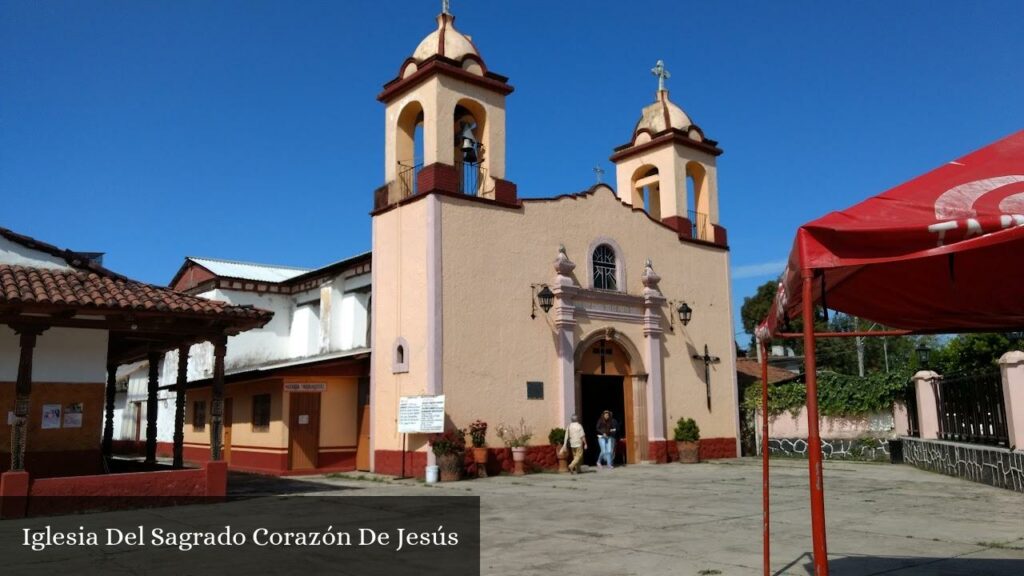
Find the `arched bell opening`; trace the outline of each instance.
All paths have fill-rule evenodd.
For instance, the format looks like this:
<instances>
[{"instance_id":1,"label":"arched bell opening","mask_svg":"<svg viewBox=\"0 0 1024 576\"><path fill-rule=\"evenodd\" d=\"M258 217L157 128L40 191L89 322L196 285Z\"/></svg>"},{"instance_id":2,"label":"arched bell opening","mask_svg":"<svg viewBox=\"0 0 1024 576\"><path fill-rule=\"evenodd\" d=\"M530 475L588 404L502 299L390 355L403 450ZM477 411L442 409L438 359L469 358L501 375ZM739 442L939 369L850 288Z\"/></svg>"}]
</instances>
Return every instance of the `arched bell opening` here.
<instances>
[{"instance_id":1,"label":"arched bell opening","mask_svg":"<svg viewBox=\"0 0 1024 576\"><path fill-rule=\"evenodd\" d=\"M689 210L688 216L692 227L692 237L698 239L712 241L714 237L713 230L709 215L710 211L710 201L707 186L707 171L703 165L695 161L691 161L686 164L687 203Z\"/></svg>"},{"instance_id":2,"label":"arched bell opening","mask_svg":"<svg viewBox=\"0 0 1024 576\"><path fill-rule=\"evenodd\" d=\"M396 175L396 181L399 188L399 195L403 198L417 193L416 176L422 166L424 155L424 129L425 115L422 105L416 101L412 101L403 108L398 117L395 141Z\"/></svg>"},{"instance_id":3,"label":"arched bell opening","mask_svg":"<svg viewBox=\"0 0 1024 576\"><path fill-rule=\"evenodd\" d=\"M462 194L480 196L490 189L487 171L487 155L488 139L486 111L482 105L470 99L461 99L455 107L453 115L454 133L453 143L455 148L454 153L456 168L459 175L459 189Z\"/></svg>"}]
</instances>

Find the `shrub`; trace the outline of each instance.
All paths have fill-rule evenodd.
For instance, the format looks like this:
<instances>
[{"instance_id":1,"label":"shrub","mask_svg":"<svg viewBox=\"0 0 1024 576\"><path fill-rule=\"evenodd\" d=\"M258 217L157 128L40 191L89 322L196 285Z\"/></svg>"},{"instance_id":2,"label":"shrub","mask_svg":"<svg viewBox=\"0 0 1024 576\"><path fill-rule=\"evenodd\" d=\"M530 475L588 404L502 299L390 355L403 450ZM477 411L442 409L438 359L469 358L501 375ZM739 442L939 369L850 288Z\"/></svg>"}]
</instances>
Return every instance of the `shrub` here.
<instances>
[{"instance_id":1,"label":"shrub","mask_svg":"<svg viewBox=\"0 0 1024 576\"><path fill-rule=\"evenodd\" d=\"M692 442L697 442L700 438L700 434L699 427L692 418L680 418L677 422L674 433L675 441Z\"/></svg>"},{"instance_id":2,"label":"shrub","mask_svg":"<svg viewBox=\"0 0 1024 576\"><path fill-rule=\"evenodd\" d=\"M525 423L525 419L521 419L520 423L516 426L512 426L505 424L500 424L497 428L497 433L499 437L507 447L511 448L518 447L525 447L532 437L532 431Z\"/></svg>"},{"instance_id":3,"label":"shrub","mask_svg":"<svg viewBox=\"0 0 1024 576\"><path fill-rule=\"evenodd\" d=\"M473 447L480 448L486 446L486 434L488 427L487 423L478 419L469 425L469 433L471 437Z\"/></svg>"},{"instance_id":4,"label":"shrub","mask_svg":"<svg viewBox=\"0 0 1024 576\"><path fill-rule=\"evenodd\" d=\"M448 454L461 454L465 452L466 444L465 439L466 431L459 429L449 430L443 433L433 435L430 440L430 444L433 451L436 456L442 456Z\"/></svg>"},{"instance_id":5,"label":"shrub","mask_svg":"<svg viewBox=\"0 0 1024 576\"><path fill-rule=\"evenodd\" d=\"M818 404L820 416L862 416L869 413L888 409L897 401L903 400L906 394L909 373L901 371L871 373L863 378L831 372L821 372L818 376ZM769 415L777 415L787 411L795 416L806 403L806 385L802 382L789 382L770 386L768 409ZM759 410L761 402L761 386L759 382L748 387L744 393L743 404L747 410Z\"/></svg>"},{"instance_id":6,"label":"shrub","mask_svg":"<svg viewBox=\"0 0 1024 576\"><path fill-rule=\"evenodd\" d=\"M562 428L557 427L552 429L549 433L548 439L550 444L554 446L560 446L564 444L565 440L566 430Z\"/></svg>"}]
</instances>

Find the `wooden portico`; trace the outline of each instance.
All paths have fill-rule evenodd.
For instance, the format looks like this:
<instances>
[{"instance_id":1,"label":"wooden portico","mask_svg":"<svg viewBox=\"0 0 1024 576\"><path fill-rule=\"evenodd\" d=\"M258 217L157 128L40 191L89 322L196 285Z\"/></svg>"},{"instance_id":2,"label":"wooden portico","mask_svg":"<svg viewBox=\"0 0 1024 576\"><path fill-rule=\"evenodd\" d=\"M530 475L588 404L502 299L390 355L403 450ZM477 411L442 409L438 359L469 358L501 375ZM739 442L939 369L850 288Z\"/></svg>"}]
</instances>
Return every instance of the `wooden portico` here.
<instances>
[{"instance_id":1,"label":"wooden portico","mask_svg":"<svg viewBox=\"0 0 1024 576\"><path fill-rule=\"evenodd\" d=\"M189 349L191 345L210 341L214 350L212 384L214 401L211 407L211 460L221 460L221 420L223 406L224 359L228 336L263 325L272 317L272 312L194 297L135 281L108 270L79 253L63 250L0 227L0 324L15 332L15 339L7 329L0 340L0 351L7 359L17 357L17 370L12 395L8 377L0 398L5 412L10 412L10 456L0 466L4 470L0 495L27 494L32 478L97 474L108 470L105 458L111 455L116 372L119 365L145 359L150 360L146 438L146 463L155 464L158 375L159 360L169 351L177 351L179 395L176 408L174 466L182 467L182 428ZM61 433L61 409L47 411L47 406L58 406L69 405L83 411L76 424ZM103 408L102 437L97 426L100 404ZM105 384L94 368L106 365ZM63 448L74 449L75 458L66 458ZM41 347L44 363L36 364ZM74 446L60 446L72 440Z\"/></svg>"}]
</instances>

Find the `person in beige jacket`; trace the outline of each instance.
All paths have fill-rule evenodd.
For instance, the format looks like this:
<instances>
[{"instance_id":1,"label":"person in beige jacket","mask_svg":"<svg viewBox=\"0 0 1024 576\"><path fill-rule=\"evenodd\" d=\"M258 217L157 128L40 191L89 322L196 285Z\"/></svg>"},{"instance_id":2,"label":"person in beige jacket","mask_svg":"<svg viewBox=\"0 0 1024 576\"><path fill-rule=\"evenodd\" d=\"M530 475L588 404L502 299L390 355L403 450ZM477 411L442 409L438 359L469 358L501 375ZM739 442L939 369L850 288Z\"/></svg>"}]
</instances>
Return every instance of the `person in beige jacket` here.
<instances>
[{"instance_id":1,"label":"person in beige jacket","mask_svg":"<svg viewBox=\"0 0 1024 576\"><path fill-rule=\"evenodd\" d=\"M565 435L565 439L563 443L563 448L566 446L571 447L573 454L573 458L568 467L570 473L575 474L580 472L580 468L584 452L587 447L585 431L580 423L577 415L573 414Z\"/></svg>"}]
</instances>

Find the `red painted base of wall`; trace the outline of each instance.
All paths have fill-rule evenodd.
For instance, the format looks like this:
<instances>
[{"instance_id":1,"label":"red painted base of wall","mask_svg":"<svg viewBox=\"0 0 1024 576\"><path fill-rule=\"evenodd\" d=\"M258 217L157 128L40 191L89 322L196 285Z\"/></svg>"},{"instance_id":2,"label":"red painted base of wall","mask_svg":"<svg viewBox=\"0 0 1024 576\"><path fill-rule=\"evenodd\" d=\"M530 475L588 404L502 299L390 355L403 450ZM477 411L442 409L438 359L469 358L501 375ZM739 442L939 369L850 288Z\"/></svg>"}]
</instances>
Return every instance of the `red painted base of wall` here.
<instances>
[{"instance_id":1,"label":"red painted base of wall","mask_svg":"<svg viewBox=\"0 0 1024 576\"><path fill-rule=\"evenodd\" d=\"M342 471L348 471L355 470L356 466L356 452L354 450L342 452L329 452L319 451L317 463L319 470Z\"/></svg>"},{"instance_id":2,"label":"red painted base of wall","mask_svg":"<svg viewBox=\"0 0 1024 576\"><path fill-rule=\"evenodd\" d=\"M699 452L701 460L706 460L726 458L737 458L737 443L736 438L709 438L700 440Z\"/></svg>"},{"instance_id":3,"label":"red painted base of wall","mask_svg":"<svg viewBox=\"0 0 1024 576\"><path fill-rule=\"evenodd\" d=\"M556 448L549 445L528 446L524 462L524 469L528 472L539 472L543 470L556 470L558 466ZM503 472L511 473L515 467L510 448L488 448L487 475L499 475ZM402 451L378 450L375 454L375 473L396 476L401 475ZM406 475L422 479L425 475L427 456L425 452L406 453ZM472 478L477 477L477 465L474 461L472 451L468 449L464 456L463 477Z\"/></svg>"},{"instance_id":4,"label":"red painted base of wall","mask_svg":"<svg viewBox=\"0 0 1024 576\"><path fill-rule=\"evenodd\" d=\"M355 451L347 452L318 452L318 467L314 469L289 470L288 452L265 452L236 448L231 448L230 461L227 465L230 470L277 476L321 474L335 472L355 471ZM196 464L210 462L210 451L208 446L186 445L183 448L183 458L185 462ZM158 444L157 456L171 457L173 453L173 444L163 442Z\"/></svg>"},{"instance_id":5,"label":"red painted base of wall","mask_svg":"<svg viewBox=\"0 0 1024 576\"><path fill-rule=\"evenodd\" d=\"M102 474L104 471L102 454L99 448L92 450L59 451L47 452L27 452L25 458L25 470L30 473L33 478L43 478L82 475ZM10 467L10 453L0 452L0 472L6 472Z\"/></svg>"},{"instance_id":6,"label":"red painted base of wall","mask_svg":"<svg viewBox=\"0 0 1024 576\"><path fill-rule=\"evenodd\" d=\"M374 472L378 474L397 476L401 476L403 471L403 451L397 450L376 450L374 457ZM425 477L426 457L426 452L404 452L404 475L423 479Z\"/></svg>"},{"instance_id":7,"label":"red painted base of wall","mask_svg":"<svg viewBox=\"0 0 1024 576\"><path fill-rule=\"evenodd\" d=\"M13 472L9 471L0 474L0 519L7 518L21 518L26 515L30 482L29 473L22 471Z\"/></svg>"},{"instance_id":8,"label":"red painted base of wall","mask_svg":"<svg viewBox=\"0 0 1024 576\"><path fill-rule=\"evenodd\" d=\"M0 475L0 519L91 511L223 501L226 495L227 481L227 465L222 462L211 462L198 469L177 470L33 479L28 472L7 472Z\"/></svg>"},{"instance_id":9,"label":"red painted base of wall","mask_svg":"<svg viewBox=\"0 0 1024 576\"><path fill-rule=\"evenodd\" d=\"M702 461L706 460L737 457L735 438L709 438L700 440L699 456ZM678 462L678 455L677 446L674 440L649 441L649 460L658 463Z\"/></svg>"}]
</instances>

